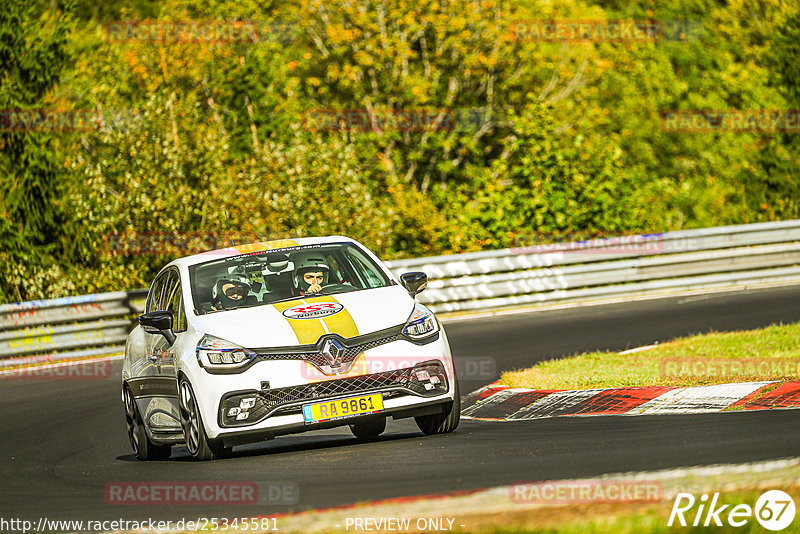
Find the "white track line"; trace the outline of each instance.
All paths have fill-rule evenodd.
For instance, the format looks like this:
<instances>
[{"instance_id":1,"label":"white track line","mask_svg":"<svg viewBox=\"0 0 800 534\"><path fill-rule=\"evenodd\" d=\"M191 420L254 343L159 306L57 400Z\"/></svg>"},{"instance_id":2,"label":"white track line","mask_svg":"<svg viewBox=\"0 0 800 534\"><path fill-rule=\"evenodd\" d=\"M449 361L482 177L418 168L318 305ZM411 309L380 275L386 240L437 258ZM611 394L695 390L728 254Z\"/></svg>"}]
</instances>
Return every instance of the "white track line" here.
<instances>
[{"instance_id":1,"label":"white track line","mask_svg":"<svg viewBox=\"0 0 800 534\"><path fill-rule=\"evenodd\" d=\"M638 347L626 350L618 353L618 354L623 355L631 354L635 353L652 349L659 346L656 344L652 344L654 345L650 345Z\"/></svg>"}]
</instances>

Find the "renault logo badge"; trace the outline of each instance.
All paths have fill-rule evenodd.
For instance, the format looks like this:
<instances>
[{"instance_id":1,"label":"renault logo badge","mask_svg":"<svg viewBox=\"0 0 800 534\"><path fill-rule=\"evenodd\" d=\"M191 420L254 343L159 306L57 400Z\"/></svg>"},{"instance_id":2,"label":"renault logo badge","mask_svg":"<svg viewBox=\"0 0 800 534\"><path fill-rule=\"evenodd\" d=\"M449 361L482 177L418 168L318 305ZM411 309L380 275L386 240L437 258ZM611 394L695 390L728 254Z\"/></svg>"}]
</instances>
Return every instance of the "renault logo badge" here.
<instances>
[{"instance_id":1,"label":"renault logo badge","mask_svg":"<svg viewBox=\"0 0 800 534\"><path fill-rule=\"evenodd\" d=\"M341 366L343 357L345 352L345 349L343 345L335 339L327 339L323 345L321 353L328 361L332 369L333 368L337 368Z\"/></svg>"}]
</instances>

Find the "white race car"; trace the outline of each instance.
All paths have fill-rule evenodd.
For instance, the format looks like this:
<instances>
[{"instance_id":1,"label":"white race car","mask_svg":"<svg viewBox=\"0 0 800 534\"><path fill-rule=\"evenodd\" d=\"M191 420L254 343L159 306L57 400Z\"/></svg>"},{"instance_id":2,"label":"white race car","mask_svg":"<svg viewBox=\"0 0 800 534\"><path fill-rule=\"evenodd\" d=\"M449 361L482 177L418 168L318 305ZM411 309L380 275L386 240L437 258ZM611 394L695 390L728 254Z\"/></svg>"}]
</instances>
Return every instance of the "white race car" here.
<instances>
[{"instance_id":1,"label":"white race car","mask_svg":"<svg viewBox=\"0 0 800 534\"><path fill-rule=\"evenodd\" d=\"M372 253L356 241L341 236L265 242L227 248L175 260L161 270L150 287L143 314L127 340L122 376L122 397L130 442L137 458L144 460L168 458L172 445L185 443L194 459L214 459L226 455L235 445L264 440L280 435L347 425L358 439L374 439L385 430L387 418L413 417L424 434L448 433L458 426L460 415L459 389L446 333L432 312L413 299L428 283L424 272L404 273L399 279Z\"/></svg>"}]
</instances>

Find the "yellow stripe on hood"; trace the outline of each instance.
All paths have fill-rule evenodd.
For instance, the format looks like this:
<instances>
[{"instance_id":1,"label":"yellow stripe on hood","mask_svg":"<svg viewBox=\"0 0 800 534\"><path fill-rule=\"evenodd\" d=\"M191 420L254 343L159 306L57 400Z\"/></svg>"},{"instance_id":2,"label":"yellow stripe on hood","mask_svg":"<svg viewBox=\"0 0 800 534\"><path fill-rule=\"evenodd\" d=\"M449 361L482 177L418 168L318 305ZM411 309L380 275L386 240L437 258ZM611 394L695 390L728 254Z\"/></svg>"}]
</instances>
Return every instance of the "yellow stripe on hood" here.
<instances>
[{"instance_id":1,"label":"yellow stripe on hood","mask_svg":"<svg viewBox=\"0 0 800 534\"><path fill-rule=\"evenodd\" d=\"M319 321L324 321L329 332L338 334L345 338L349 338L359 335L357 327L352 317L344 307L341 311L333 315L319 319ZM367 374L368 370L366 359L363 352L357 356L350 369L345 373L336 373L336 378L354 377ZM331 375L325 375L311 363L306 360L305 365L306 378L310 383L329 380L331 379ZM331 296L321 296L319 297L312 297L303 299L308 303L335 302L339 302Z\"/></svg>"},{"instance_id":2,"label":"yellow stripe on hood","mask_svg":"<svg viewBox=\"0 0 800 534\"><path fill-rule=\"evenodd\" d=\"M317 342L320 337L326 333L323 325L320 319L292 319L284 316L292 328L298 340L298 343L302 345L307 344L313 344ZM296 299L291 301L281 302L273 304L276 310L282 312L290 307L307 303L302 299Z\"/></svg>"},{"instance_id":3,"label":"yellow stripe on hood","mask_svg":"<svg viewBox=\"0 0 800 534\"><path fill-rule=\"evenodd\" d=\"M321 336L327 333L335 333L345 338L350 338L359 335L357 327L352 317L344 307L339 313L317 319L293 319L283 316L289 323L298 339L298 344L315 344ZM279 313L295 305L328 302L340 304L333 296L322 296L297 299L272 304Z\"/></svg>"},{"instance_id":4,"label":"yellow stripe on hood","mask_svg":"<svg viewBox=\"0 0 800 534\"><path fill-rule=\"evenodd\" d=\"M325 322L329 332L338 334L345 338L350 338L359 335L357 327L352 317L344 307L338 313L319 319ZM304 300L309 303L331 302L341 304L332 296L321 296L317 297L305 298Z\"/></svg>"}]
</instances>

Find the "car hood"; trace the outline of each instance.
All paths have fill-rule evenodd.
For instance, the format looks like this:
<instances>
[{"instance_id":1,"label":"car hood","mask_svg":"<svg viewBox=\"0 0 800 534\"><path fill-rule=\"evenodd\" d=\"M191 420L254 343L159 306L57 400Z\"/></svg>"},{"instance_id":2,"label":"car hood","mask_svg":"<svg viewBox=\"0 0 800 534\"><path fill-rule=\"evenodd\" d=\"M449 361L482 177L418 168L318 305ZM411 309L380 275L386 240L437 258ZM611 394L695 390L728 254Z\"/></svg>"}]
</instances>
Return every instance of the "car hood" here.
<instances>
[{"instance_id":1,"label":"car hood","mask_svg":"<svg viewBox=\"0 0 800 534\"><path fill-rule=\"evenodd\" d=\"M316 343L320 336L329 333L336 333L346 338L369 333L404 324L413 311L414 301L403 287L396 285L382 288L355 291L318 297L311 296L272 304L208 314L195 318L194 323L197 330L232 342L247 348L258 348L290 346Z\"/></svg>"}]
</instances>

